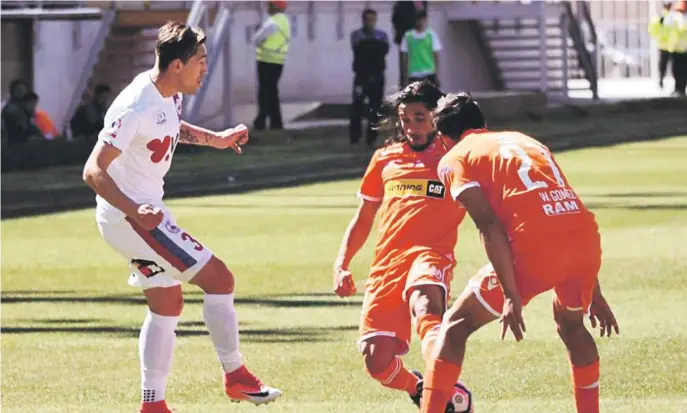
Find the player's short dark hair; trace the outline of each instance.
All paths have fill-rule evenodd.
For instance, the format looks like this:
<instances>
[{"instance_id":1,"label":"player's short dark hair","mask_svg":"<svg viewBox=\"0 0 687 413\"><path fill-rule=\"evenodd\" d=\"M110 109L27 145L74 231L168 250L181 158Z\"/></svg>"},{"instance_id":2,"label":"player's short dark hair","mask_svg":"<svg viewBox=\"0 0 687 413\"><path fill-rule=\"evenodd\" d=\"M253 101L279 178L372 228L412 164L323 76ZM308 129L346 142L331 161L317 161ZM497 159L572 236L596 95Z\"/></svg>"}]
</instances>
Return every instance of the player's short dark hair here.
<instances>
[{"instance_id":1,"label":"player's short dark hair","mask_svg":"<svg viewBox=\"0 0 687 413\"><path fill-rule=\"evenodd\" d=\"M421 11L417 11L416 14L415 19L416 17L416 22L423 18L427 18L428 15L427 14L426 10L419 10Z\"/></svg>"},{"instance_id":2,"label":"player's short dark hair","mask_svg":"<svg viewBox=\"0 0 687 413\"><path fill-rule=\"evenodd\" d=\"M158 63L160 71L165 71L174 60L178 59L185 63L195 54L200 46L206 42L206 35L201 29L188 26L178 21L169 21L159 29L156 47L156 55L158 58Z\"/></svg>"},{"instance_id":3,"label":"player's short dark hair","mask_svg":"<svg viewBox=\"0 0 687 413\"><path fill-rule=\"evenodd\" d=\"M361 17L363 20L369 15L377 16L377 11L373 9L369 8L365 8L367 9L364 9L361 15Z\"/></svg>"},{"instance_id":4,"label":"player's short dark hair","mask_svg":"<svg viewBox=\"0 0 687 413\"><path fill-rule=\"evenodd\" d=\"M400 91L387 97L379 110L380 120L376 123L375 128L380 129L392 129L394 134L384 143L387 145L399 142L403 142L407 140L400 126L400 120L398 114L398 109L401 104L418 103L422 103L430 111L434 110L437 106L438 101L446 94L428 80L413 82Z\"/></svg>"},{"instance_id":5,"label":"player's short dark hair","mask_svg":"<svg viewBox=\"0 0 687 413\"><path fill-rule=\"evenodd\" d=\"M480 129L486 127L486 122L483 114L477 103L472 97L470 93L464 92L449 94L439 100L438 104L432 115L434 125L436 129L444 135L452 139L456 140L466 131L472 129Z\"/></svg>"},{"instance_id":6,"label":"player's short dark hair","mask_svg":"<svg viewBox=\"0 0 687 413\"><path fill-rule=\"evenodd\" d=\"M111 92L111 88L107 85L103 84L98 84L94 89L94 93L96 96L99 95L106 93L110 93Z\"/></svg>"}]
</instances>

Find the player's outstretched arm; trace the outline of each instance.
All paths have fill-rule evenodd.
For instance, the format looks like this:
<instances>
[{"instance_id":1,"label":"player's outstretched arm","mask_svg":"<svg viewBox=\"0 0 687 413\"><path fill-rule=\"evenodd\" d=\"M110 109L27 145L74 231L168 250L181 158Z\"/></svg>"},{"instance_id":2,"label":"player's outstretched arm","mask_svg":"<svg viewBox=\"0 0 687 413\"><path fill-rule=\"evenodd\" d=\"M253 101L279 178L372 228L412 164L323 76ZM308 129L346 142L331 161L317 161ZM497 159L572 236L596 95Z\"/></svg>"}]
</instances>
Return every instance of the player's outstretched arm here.
<instances>
[{"instance_id":1,"label":"player's outstretched arm","mask_svg":"<svg viewBox=\"0 0 687 413\"><path fill-rule=\"evenodd\" d=\"M225 149L231 147L237 153L242 153L241 146L247 142L249 137L248 129L245 125L241 124L233 128L230 128L220 132L214 132L192 124L182 121L180 128L179 142L189 144L213 147L219 149Z\"/></svg>"},{"instance_id":2,"label":"player's outstretched arm","mask_svg":"<svg viewBox=\"0 0 687 413\"><path fill-rule=\"evenodd\" d=\"M349 224L344 235L337 259L335 261L333 275L334 290L337 295L344 297L354 295L356 291L352 275L348 270L349 265L354 256L364 245L371 231L376 214L382 202L374 201L362 200L358 209Z\"/></svg>"},{"instance_id":3,"label":"player's outstretched arm","mask_svg":"<svg viewBox=\"0 0 687 413\"><path fill-rule=\"evenodd\" d=\"M159 225L163 218L163 214L159 209L147 204L139 205L133 201L121 191L107 171L110 165L115 159L121 155L121 150L103 141L98 141L95 146L84 167L83 174L83 178L84 182L109 203L137 222L144 228L150 230Z\"/></svg>"},{"instance_id":4,"label":"player's outstretched arm","mask_svg":"<svg viewBox=\"0 0 687 413\"><path fill-rule=\"evenodd\" d=\"M518 341L522 340L525 327L522 315L522 304L520 294L516 283L511 248L505 231L493 209L479 187L466 188L458 195L457 200L467 209L482 237L487 255L498 277L504 292L505 300L501 320L502 324L502 340L509 327Z\"/></svg>"}]
</instances>

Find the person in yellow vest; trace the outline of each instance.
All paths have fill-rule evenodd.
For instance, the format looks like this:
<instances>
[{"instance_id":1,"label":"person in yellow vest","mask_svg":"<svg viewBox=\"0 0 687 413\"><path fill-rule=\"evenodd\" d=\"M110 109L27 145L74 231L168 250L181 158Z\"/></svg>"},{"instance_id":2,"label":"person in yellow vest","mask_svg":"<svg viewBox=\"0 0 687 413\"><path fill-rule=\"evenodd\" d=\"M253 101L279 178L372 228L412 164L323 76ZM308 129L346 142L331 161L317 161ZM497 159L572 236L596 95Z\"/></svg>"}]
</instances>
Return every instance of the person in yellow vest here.
<instances>
[{"instance_id":1,"label":"person in yellow vest","mask_svg":"<svg viewBox=\"0 0 687 413\"><path fill-rule=\"evenodd\" d=\"M679 96L685 96L687 92L687 18L686 14L687 10L687 2L683 1L674 2L673 8L664 20L664 25L669 29L670 37L669 43L671 50L673 76L675 79L675 89L672 95Z\"/></svg>"},{"instance_id":2,"label":"person in yellow vest","mask_svg":"<svg viewBox=\"0 0 687 413\"><path fill-rule=\"evenodd\" d=\"M663 81L666 75L668 63L671 59L671 53L672 51L669 43L670 33L669 29L664 24L665 17L667 16L671 8L671 2L665 2L660 16L656 16L649 22L648 31L650 37L656 41L659 51L659 62L658 66L659 70L659 86L663 89Z\"/></svg>"},{"instance_id":3,"label":"person in yellow vest","mask_svg":"<svg viewBox=\"0 0 687 413\"><path fill-rule=\"evenodd\" d=\"M263 23L253 37L253 42L256 47L258 86L258 114L254 122L254 129L259 130L265 130L268 117L270 129L283 129L279 96L278 83L282 73L291 37L291 30L289 18L285 15L286 1L268 1L268 8L269 16Z\"/></svg>"}]
</instances>

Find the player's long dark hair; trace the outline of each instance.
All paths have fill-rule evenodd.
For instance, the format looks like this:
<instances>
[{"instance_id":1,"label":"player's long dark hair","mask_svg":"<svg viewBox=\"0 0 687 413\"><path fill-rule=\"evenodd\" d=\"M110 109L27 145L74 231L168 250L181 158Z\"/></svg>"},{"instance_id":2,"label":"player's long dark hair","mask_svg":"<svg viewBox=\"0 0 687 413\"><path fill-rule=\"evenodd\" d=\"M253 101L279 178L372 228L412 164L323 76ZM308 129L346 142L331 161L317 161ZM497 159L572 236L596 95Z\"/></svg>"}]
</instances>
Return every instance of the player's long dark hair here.
<instances>
[{"instance_id":1,"label":"player's long dark hair","mask_svg":"<svg viewBox=\"0 0 687 413\"><path fill-rule=\"evenodd\" d=\"M390 95L386 99L383 103L379 111L379 119L375 126L376 129L387 130L391 130L391 136L385 141L385 145L389 145L400 142L405 142L408 140L403 131L400 124L400 119L398 115L398 109L401 104L418 103L423 103L430 112L436 108L438 101L446 94L428 80L422 80L410 84L400 91Z\"/></svg>"}]
</instances>

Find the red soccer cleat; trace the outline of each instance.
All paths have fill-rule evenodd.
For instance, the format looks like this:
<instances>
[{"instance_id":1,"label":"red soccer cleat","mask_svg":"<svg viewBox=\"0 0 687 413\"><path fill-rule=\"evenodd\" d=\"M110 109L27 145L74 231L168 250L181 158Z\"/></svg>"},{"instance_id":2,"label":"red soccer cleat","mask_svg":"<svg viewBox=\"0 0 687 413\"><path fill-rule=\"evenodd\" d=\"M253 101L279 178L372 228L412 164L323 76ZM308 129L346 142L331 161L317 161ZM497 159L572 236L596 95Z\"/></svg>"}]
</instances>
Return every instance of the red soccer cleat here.
<instances>
[{"instance_id":1,"label":"red soccer cleat","mask_svg":"<svg viewBox=\"0 0 687 413\"><path fill-rule=\"evenodd\" d=\"M224 382L226 395L234 402L247 401L257 405L270 403L282 395L282 392L278 389L269 387L265 385L243 365L240 368L230 373L225 373Z\"/></svg>"}]
</instances>

